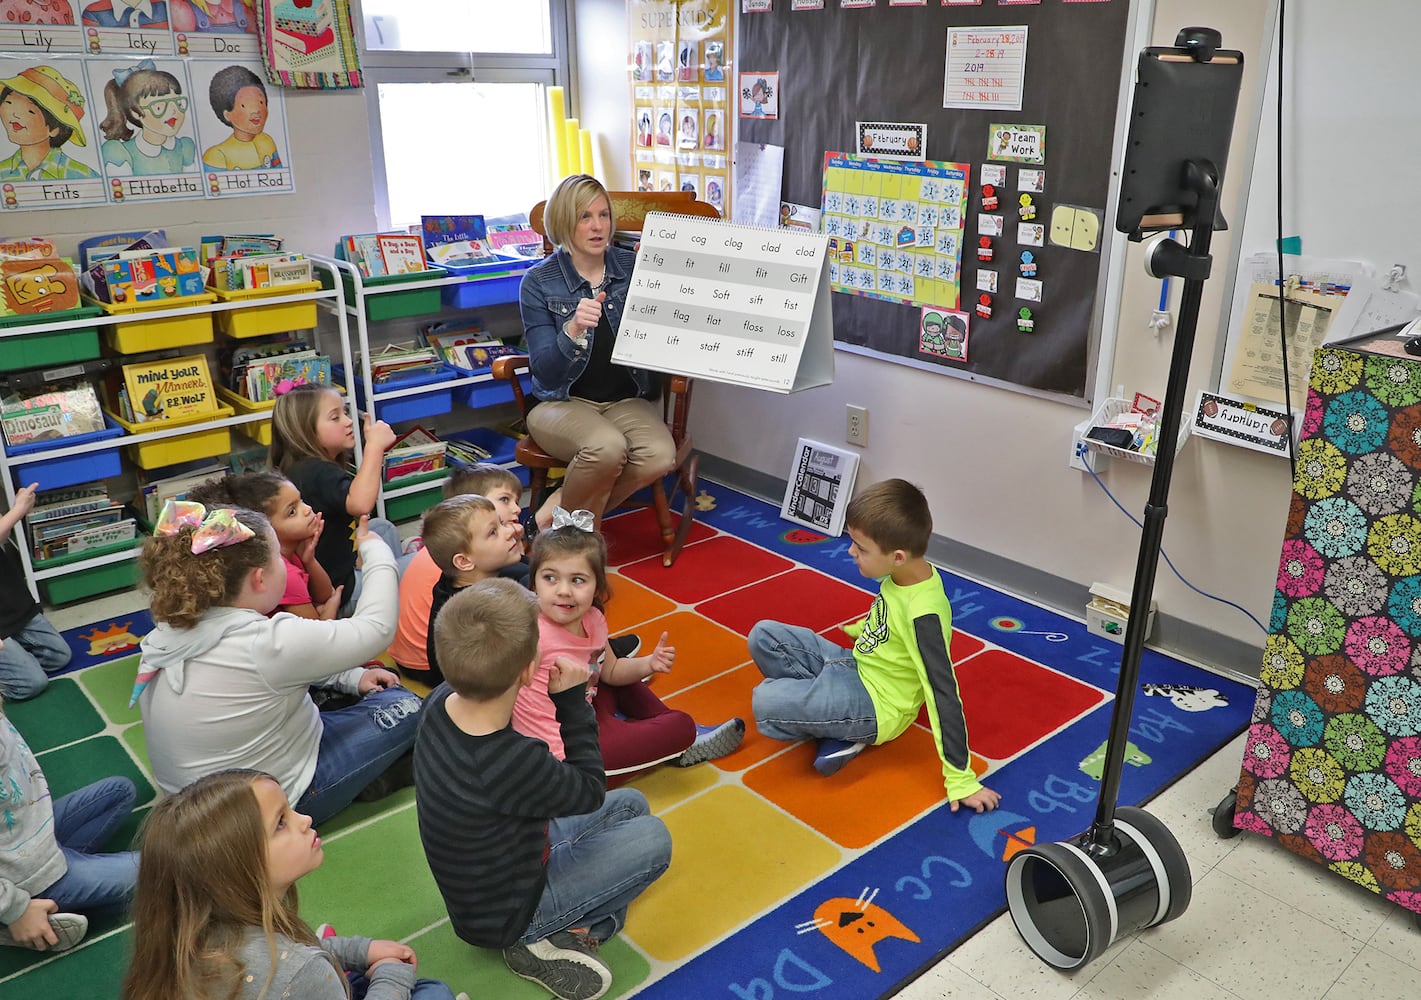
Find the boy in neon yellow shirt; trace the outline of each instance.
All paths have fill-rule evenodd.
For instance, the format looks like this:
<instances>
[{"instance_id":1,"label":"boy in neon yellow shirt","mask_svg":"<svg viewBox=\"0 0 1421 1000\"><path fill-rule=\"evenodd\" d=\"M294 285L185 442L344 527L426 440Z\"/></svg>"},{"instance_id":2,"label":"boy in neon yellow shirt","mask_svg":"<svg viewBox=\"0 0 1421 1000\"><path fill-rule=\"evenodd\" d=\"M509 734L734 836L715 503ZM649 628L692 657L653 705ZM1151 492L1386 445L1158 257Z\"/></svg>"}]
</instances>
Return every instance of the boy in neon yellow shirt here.
<instances>
[{"instance_id":1,"label":"boy in neon yellow shirt","mask_svg":"<svg viewBox=\"0 0 1421 1000\"><path fill-rule=\"evenodd\" d=\"M964 805L980 813L997 807L1001 796L980 783L971 769L965 719L950 655L951 611L940 574L924 557L933 526L926 498L917 487L899 478L872 485L850 503L845 521L852 543L849 551L863 576L881 580L881 589L865 619L844 629L856 640L851 653L804 627L769 621L758 622L749 635L750 654L766 679L755 688L752 700L756 723L763 734L777 740L818 739L819 746L814 765L819 774L832 775L868 746L889 742L908 729L925 703L942 766L945 789L952 812Z\"/></svg>"}]
</instances>

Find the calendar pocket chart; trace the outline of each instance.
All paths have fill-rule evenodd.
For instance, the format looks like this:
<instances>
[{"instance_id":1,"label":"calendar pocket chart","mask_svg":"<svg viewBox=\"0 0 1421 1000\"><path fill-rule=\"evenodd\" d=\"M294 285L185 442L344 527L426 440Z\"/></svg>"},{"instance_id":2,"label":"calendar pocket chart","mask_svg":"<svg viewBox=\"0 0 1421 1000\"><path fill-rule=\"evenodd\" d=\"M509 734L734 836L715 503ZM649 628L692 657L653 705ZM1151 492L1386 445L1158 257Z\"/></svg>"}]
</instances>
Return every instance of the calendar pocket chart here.
<instances>
[{"instance_id":1,"label":"calendar pocket chart","mask_svg":"<svg viewBox=\"0 0 1421 1000\"><path fill-rule=\"evenodd\" d=\"M821 227L828 238L829 282L833 291L880 298L916 306L928 304L956 310L960 297L960 264L970 165L943 161L916 162L872 159L831 152L824 155Z\"/></svg>"},{"instance_id":2,"label":"calendar pocket chart","mask_svg":"<svg viewBox=\"0 0 1421 1000\"><path fill-rule=\"evenodd\" d=\"M797 391L833 381L833 334L829 303L826 238L820 234L737 225L701 218L652 213L646 217L632 281L611 357L615 363L781 392Z\"/></svg>"}]
</instances>

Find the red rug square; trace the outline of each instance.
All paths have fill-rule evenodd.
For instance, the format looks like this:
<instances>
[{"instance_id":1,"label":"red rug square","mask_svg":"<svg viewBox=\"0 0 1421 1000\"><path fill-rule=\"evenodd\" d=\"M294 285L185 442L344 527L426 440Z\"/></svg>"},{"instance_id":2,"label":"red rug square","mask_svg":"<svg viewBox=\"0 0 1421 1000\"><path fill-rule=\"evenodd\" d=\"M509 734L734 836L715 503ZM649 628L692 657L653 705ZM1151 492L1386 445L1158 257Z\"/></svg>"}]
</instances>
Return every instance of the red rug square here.
<instances>
[{"instance_id":1,"label":"red rug square","mask_svg":"<svg viewBox=\"0 0 1421 1000\"><path fill-rule=\"evenodd\" d=\"M822 632L840 624L866 615L873 600L872 595L813 570L801 568L698 605L697 611L746 636L757 621L769 619L803 626L817 632ZM830 636L831 641L841 641L838 636Z\"/></svg>"},{"instance_id":2,"label":"red rug square","mask_svg":"<svg viewBox=\"0 0 1421 1000\"><path fill-rule=\"evenodd\" d=\"M659 561L665 547L653 508L644 508L605 519L602 528L608 550L608 566L617 566L654 556ZM713 537L717 534L716 530L699 522L694 522L687 537L687 545Z\"/></svg>"},{"instance_id":3,"label":"red rug square","mask_svg":"<svg viewBox=\"0 0 1421 1000\"><path fill-rule=\"evenodd\" d=\"M794 563L778 555L730 536L723 535L685 548L671 568L663 567L659 555L621 567L620 573L684 605L691 605L761 580L790 568Z\"/></svg>"},{"instance_id":4,"label":"red rug square","mask_svg":"<svg viewBox=\"0 0 1421 1000\"><path fill-rule=\"evenodd\" d=\"M1106 700L1106 692L1001 649L991 649L955 664L972 750L986 758L999 761L1008 760Z\"/></svg>"}]
</instances>

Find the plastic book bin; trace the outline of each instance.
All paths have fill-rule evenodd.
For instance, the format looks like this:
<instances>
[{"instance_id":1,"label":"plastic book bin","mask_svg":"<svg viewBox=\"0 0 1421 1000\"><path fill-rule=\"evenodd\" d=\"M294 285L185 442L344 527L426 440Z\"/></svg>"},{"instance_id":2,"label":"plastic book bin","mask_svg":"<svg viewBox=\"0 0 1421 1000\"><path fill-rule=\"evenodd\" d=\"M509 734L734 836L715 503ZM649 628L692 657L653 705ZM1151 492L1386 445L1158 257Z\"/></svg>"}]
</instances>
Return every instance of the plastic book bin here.
<instances>
[{"instance_id":1,"label":"plastic book bin","mask_svg":"<svg viewBox=\"0 0 1421 1000\"><path fill-rule=\"evenodd\" d=\"M57 605L85 599L101 594L128 589L138 584L138 562L132 558L70 573L63 576L39 581L40 594L44 604ZM131 550L143 542L142 536L83 552L34 562L34 568L38 571L64 566L110 553Z\"/></svg>"},{"instance_id":2,"label":"plastic book bin","mask_svg":"<svg viewBox=\"0 0 1421 1000\"><path fill-rule=\"evenodd\" d=\"M251 303L250 307L217 313L216 322L220 333L235 338L247 338L314 328L317 322L317 305L314 300L270 305L260 305L261 299L320 290L321 282L312 281L258 289L228 290L213 290L218 301Z\"/></svg>"},{"instance_id":3,"label":"plastic book bin","mask_svg":"<svg viewBox=\"0 0 1421 1000\"><path fill-rule=\"evenodd\" d=\"M514 462L514 454L518 439L509 437L490 427L476 427L466 430L445 434L444 439L450 441L459 440L469 442L480 447L489 452L491 457L485 461L496 464L505 465Z\"/></svg>"},{"instance_id":4,"label":"plastic book bin","mask_svg":"<svg viewBox=\"0 0 1421 1000\"><path fill-rule=\"evenodd\" d=\"M217 395L240 415L264 412L270 414L275 404L275 399L264 402L252 401L222 386L216 386ZM240 432L261 444L269 447L272 442L272 429L270 419L239 425Z\"/></svg>"},{"instance_id":5,"label":"plastic book bin","mask_svg":"<svg viewBox=\"0 0 1421 1000\"><path fill-rule=\"evenodd\" d=\"M111 348L120 353L129 354L211 342L214 337L212 317L209 312L182 316L152 319L107 327L104 332L105 339ZM209 305L217 300L215 294L210 293L152 302L124 303L97 303L104 313L115 316L139 314L183 307Z\"/></svg>"},{"instance_id":6,"label":"plastic book bin","mask_svg":"<svg viewBox=\"0 0 1421 1000\"><path fill-rule=\"evenodd\" d=\"M438 370L418 373L403 378L397 377L377 384L376 393L422 386L431 386L430 392L375 402L375 416L390 423L427 418L449 413L453 404L453 390L447 387L440 388L439 384L449 382L458 372L446 364ZM357 406L363 411L368 411L363 379L354 379ZM333 366L333 375L336 381L347 384L343 366Z\"/></svg>"},{"instance_id":7,"label":"plastic book bin","mask_svg":"<svg viewBox=\"0 0 1421 1000\"><path fill-rule=\"evenodd\" d=\"M120 437L125 431L109 414L104 414L105 429L63 438L32 442L8 448L18 482L22 484L37 482L41 491L61 488L120 475L122 470L117 443L110 449L49 459L43 458L43 452Z\"/></svg>"},{"instance_id":8,"label":"plastic book bin","mask_svg":"<svg viewBox=\"0 0 1421 1000\"><path fill-rule=\"evenodd\" d=\"M520 286L524 272L541 261L530 259L526 260L503 260L481 264L465 265L441 264L451 277L465 277L464 283L442 286L442 300L445 307L463 309L489 305L513 303L518 301Z\"/></svg>"},{"instance_id":9,"label":"plastic book bin","mask_svg":"<svg viewBox=\"0 0 1421 1000\"><path fill-rule=\"evenodd\" d=\"M0 339L0 373L84 361L100 357L100 348L97 323L91 327L31 333ZM17 315L0 317L0 331L41 323L65 321L101 316L104 311L96 306L84 306L79 308L38 315Z\"/></svg>"},{"instance_id":10,"label":"plastic book bin","mask_svg":"<svg viewBox=\"0 0 1421 1000\"><path fill-rule=\"evenodd\" d=\"M369 321L379 321L417 316L441 311L441 286L430 286L430 282L447 276L443 268L432 266L429 270L405 274L363 278L362 283L366 289L381 289L393 286L411 286L397 291L364 296L365 317ZM347 303L355 302L354 283L350 275L342 270L341 275ZM322 271L320 279L321 288L333 288L329 273Z\"/></svg>"},{"instance_id":11,"label":"plastic book bin","mask_svg":"<svg viewBox=\"0 0 1421 1000\"><path fill-rule=\"evenodd\" d=\"M406 521L420 516L429 508L443 499L443 484L448 472L447 468L415 474L392 480L384 484L386 489L406 487L426 482L430 484L429 488L387 499L385 505L387 519L394 521Z\"/></svg>"},{"instance_id":12,"label":"plastic book bin","mask_svg":"<svg viewBox=\"0 0 1421 1000\"><path fill-rule=\"evenodd\" d=\"M223 457L232 451L232 438L230 426L198 430L191 434L180 435L147 442L125 443L130 459L143 470L150 470L201 459ZM130 423L115 415L109 414L128 434L142 436L144 432L191 424L201 424L234 416L234 409L229 406L218 406L214 410L188 416L141 424Z\"/></svg>"}]
</instances>

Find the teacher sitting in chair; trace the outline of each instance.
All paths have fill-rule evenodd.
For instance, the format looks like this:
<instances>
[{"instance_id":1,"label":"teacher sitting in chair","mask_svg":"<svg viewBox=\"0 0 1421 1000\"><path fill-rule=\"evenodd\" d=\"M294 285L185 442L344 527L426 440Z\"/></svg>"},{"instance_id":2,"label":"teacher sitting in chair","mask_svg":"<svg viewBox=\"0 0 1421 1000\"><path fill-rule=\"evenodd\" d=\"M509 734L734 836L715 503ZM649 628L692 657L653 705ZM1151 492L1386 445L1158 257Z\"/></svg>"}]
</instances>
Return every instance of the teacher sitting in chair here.
<instances>
[{"instance_id":1,"label":"teacher sitting in chair","mask_svg":"<svg viewBox=\"0 0 1421 1000\"><path fill-rule=\"evenodd\" d=\"M560 181L546 203L543 227L557 251L526 273L520 286L520 308L525 331L535 404L527 415L527 430L542 449L568 466L559 502L565 509L590 509L600 529L601 518L635 492L667 473L675 464L676 448L658 404L661 380L657 373L615 364L611 359L618 325L628 295L635 258L634 252L612 246L614 223L608 192L597 179L579 174Z\"/></svg>"}]
</instances>

